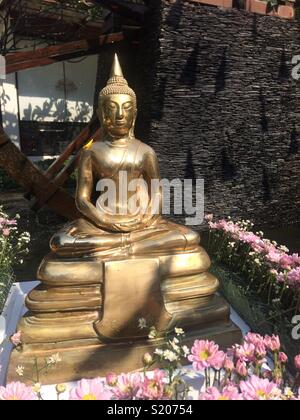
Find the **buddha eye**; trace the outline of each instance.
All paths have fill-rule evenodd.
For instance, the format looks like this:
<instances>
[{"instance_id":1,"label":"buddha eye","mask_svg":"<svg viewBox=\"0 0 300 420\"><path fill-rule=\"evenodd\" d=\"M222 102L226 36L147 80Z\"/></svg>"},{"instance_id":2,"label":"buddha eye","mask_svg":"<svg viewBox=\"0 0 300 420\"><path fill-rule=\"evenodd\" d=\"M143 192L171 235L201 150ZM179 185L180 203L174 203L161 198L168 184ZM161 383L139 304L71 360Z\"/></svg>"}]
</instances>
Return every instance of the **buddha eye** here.
<instances>
[{"instance_id":1,"label":"buddha eye","mask_svg":"<svg viewBox=\"0 0 300 420\"><path fill-rule=\"evenodd\" d=\"M125 104L124 104L123 108L125 109L123 110L128 110L132 109L132 104L133 103L129 102Z\"/></svg>"},{"instance_id":2,"label":"buddha eye","mask_svg":"<svg viewBox=\"0 0 300 420\"><path fill-rule=\"evenodd\" d=\"M115 110L117 107L115 103L111 102L109 103L108 104L108 108L112 110Z\"/></svg>"}]
</instances>

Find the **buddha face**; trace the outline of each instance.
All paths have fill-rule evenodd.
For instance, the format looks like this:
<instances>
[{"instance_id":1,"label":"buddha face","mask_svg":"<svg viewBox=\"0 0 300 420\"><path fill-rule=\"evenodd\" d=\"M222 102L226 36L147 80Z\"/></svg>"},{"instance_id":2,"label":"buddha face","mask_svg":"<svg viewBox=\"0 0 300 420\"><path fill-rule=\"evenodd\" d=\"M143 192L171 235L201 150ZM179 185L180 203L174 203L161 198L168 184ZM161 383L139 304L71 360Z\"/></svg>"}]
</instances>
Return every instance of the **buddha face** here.
<instances>
[{"instance_id":1,"label":"buddha face","mask_svg":"<svg viewBox=\"0 0 300 420\"><path fill-rule=\"evenodd\" d=\"M134 125L137 111L135 103L133 99L130 95L122 94L107 95L101 102L100 107L100 118L102 122L104 128L111 136L115 138L119 138L124 137L129 135L130 131Z\"/></svg>"}]
</instances>

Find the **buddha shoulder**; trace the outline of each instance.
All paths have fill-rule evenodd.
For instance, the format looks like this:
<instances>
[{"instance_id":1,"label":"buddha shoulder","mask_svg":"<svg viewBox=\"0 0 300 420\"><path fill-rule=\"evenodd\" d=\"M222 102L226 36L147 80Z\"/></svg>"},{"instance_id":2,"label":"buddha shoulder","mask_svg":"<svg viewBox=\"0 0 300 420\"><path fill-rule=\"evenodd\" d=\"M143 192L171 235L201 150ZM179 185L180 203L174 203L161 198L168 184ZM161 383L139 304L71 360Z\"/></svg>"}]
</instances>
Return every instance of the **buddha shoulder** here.
<instances>
[{"instance_id":1,"label":"buddha shoulder","mask_svg":"<svg viewBox=\"0 0 300 420\"><path fill-rule=\"evenodd\" d=\"M142 141L137 140L135 141L139 142L139 148L144 159L145 158L150 157L154 158L156 157L156 153L154 149L150 146L142 142Z\"/></svg>"}]
</instances>

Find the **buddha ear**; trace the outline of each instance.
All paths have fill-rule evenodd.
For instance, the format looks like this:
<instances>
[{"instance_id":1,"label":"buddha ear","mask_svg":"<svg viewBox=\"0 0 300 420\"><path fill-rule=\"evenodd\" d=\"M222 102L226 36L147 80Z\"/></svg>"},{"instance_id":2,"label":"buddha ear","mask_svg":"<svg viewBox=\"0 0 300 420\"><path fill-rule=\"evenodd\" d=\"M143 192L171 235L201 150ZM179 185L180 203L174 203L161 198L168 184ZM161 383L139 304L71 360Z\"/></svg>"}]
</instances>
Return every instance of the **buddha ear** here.
<instances>
[{"instance_id":1,"label":"buddha ear","mask_svg":"<svg viewBox=\"0 0 300 420\"><path fill-rule=\"evenodd\" d=\"M99 106L96 112L99 119L101 123L102 126L103 120L103 113L102 108L99 104Z\"/></svg>"},{"instance_id":2,"label":"buddha ear","mask_svg":"<svg viewBox=\"0 0 300 420\"><path fill-rule=\"evenodd\" d=\"M131 127L129 135L132 137L135 137L135 127L137 115L137 109L136 109L133 121L132 127Z\"/></svg>"}]
</instances>

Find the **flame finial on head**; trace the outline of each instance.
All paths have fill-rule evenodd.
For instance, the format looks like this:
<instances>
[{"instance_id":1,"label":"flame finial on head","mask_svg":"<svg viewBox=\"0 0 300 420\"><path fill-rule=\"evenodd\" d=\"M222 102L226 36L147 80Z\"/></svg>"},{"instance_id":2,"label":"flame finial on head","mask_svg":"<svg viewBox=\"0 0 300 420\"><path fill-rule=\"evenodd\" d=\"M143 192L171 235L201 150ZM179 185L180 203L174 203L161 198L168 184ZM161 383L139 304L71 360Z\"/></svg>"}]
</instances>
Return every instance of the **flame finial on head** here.
<instances>
[{"instance_id":1,"label":"flame finial on head","mask_svg":"<svg viewBox=\"0 0 300 420\"><path fill-rule=\"evenodd\" d=\"M102 99L106 96L116 94L126 94L132 97L136 104L136 96L134 91L129 87L127 82L123 75L122 69L118 57L116 53L114 59L111 71L109 81L108 79L107 85L100 93L100 99Z\"/></svg>"}]
</instances>

